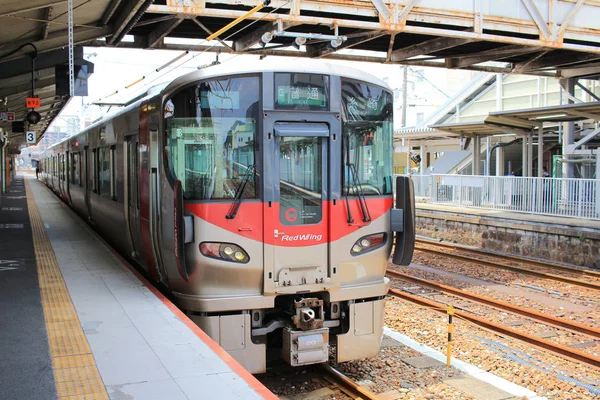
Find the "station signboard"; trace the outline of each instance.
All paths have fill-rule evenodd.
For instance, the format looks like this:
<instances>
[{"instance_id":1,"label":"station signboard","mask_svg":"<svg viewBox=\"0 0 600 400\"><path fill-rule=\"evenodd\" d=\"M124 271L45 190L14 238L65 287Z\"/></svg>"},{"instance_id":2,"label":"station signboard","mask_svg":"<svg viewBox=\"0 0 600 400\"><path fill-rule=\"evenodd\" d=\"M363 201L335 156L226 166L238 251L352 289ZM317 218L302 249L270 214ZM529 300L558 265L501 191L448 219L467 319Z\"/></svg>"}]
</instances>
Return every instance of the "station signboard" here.
<instances>
[{"instance_id":1,"label":"station signboard","mask_svg":"<svg viewBox=\"0 0 600 400\"><path fill-rule=\"evenodd\" d=\"M0 112L0 122L9 121L14 121L15 119L15 113L13 112Z\"/></svg>"},{"instance_id":2,"label":"station signboard","mask_svg":"<svg viewBox=\"0 0 600 400\"><path fill-rule=\"evenodd\" d=\"M41 106L41 99L38 97L30 97L26 98L26 107L31 109L38 108Z\"/></svg>"},{"instance_id":3,"label":"station signboard","mask_svg":"<svg viewBox=\"0 0 600 400\"><path fill-rule=\"evenodd\" d=\"M26 134L26 143L29 144L35 144L36 142L36 132L34 131L27 131Z\"/></svg>"}]
</instances>

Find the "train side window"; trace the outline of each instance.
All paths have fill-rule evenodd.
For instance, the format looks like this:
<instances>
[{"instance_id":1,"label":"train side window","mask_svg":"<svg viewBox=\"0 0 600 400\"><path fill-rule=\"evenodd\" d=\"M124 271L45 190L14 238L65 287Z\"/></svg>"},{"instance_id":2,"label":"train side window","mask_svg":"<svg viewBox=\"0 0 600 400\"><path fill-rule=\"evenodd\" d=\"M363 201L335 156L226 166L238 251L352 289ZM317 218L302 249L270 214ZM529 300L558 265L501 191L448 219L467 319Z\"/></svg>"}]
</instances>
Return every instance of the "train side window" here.
<instances>
[{"instance_id":1,"label":"train side window","mask_svg":"<svg viewBox=\"0 0 600 400\"><path fill-rule=\"evenodd\" d=\"M63 155L59 155L60 159L60 179L63 181L65 181L65 154L61 154Z\"/></svg>"},{"instance_id":2,"label":"train side window","mask_svg":"<svg viewBox=\"0 0 600 400\"><path fill-rule=\"evenodd\" d=\"M111 175L110 170L111 160L110 147L105 147L97 149L97 157L98 161L97 163L98 185L98 194L105 196L111 196Z\"/></svg>"},{"instance_id":3,"label":"train side window","mask_svg":"<svg viewBox=\"0 0 600 400\"><path fill-rule=\"evenodd\" d=\"M93 149L92 152L92 165L90 169L90 172L91 188L94 193L97 193L97 186L96 177L97 171L96 173L97 167L97 150L99 149Z\"/></svg>"},{"instance_id":4,"label":"train side window","mask_svg":"<svg viewBox=\"0 0 600 400\"><path fill-rule=\"evenodd\" d=\"M112 200L117 200L117 192L116 188L117 184L117 168L116 164L117 160L116 151L116 146L110 146L110 166L109 164L110 172L110 195Z\"/></svg>"},{"instance_id":5,"label":"train side window","mask_svg":"<svg viewBox=\"0 0 600 400\"><path fill-rule=\"evenodd\" d=\"M72 153L71 156L71 183L74 185L80 185L80 154L78 153Z\"/></svg>"}]
</instances>

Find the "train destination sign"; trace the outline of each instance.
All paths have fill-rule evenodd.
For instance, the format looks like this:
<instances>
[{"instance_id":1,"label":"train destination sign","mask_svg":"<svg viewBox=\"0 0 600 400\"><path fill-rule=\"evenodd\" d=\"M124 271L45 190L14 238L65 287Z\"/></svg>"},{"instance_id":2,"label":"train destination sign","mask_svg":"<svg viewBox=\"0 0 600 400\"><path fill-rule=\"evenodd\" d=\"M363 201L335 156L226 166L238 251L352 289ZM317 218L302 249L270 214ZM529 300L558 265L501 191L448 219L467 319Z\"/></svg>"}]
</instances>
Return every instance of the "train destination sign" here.
<instances>
[{"instance_id":1,"label":"train destination sign","mask_svg":"<svg viewBox=\"0 0 600 400\"><path fill-rule=\"evenodd\" d=\"M300 105L315 106L321 108L326 108L326 99L323 87L315 87L307 86L309 87L289 86L277 86L277 105L290 106Z\"/></svg>"},{"instance_id":2,"label":"train destination sign","mask_svg":"<svg viewBox=\"0 0 600 400\"><path fill-rule=\"evenodd\" d=\"M289 109L318 109L323 110L328 109L328 77L323 75L314 74L292 73L277 73L275 76L275 96L276 108Z\"/></svg>"}]
</instances>

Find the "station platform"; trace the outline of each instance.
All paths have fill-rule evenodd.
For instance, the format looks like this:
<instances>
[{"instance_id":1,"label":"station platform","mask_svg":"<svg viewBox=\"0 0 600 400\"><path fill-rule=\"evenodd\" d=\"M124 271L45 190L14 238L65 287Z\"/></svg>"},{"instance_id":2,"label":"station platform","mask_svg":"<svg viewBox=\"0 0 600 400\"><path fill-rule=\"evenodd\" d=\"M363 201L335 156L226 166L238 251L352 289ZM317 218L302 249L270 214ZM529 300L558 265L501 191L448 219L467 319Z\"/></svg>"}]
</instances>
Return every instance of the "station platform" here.
<instances>
[{"instance_id":1,"label":"station platform","mask_svg":"<svg viewBox=\"0 0 600 400\"><path fill-rule=\"evenodd\" d=\"M600 269L600 221L587 219L561 217L520 212L463 207L417 202L416 207L416 215L417 235L441 239L461 244L475 246L494 251L505 252L527 257L531 257Z\"/></svg>"},{"instance_id":2,"label":"station platform","mask_svg":"<svg viewBox=\"0 0 600 400\"><path fill-rule=\"evenodd\" d=\"M19 175L5 193L0 195L0 355L0 399L52 400L57 399L97 400L102 399L182 400L187 399L276 399L274 395L241 366L143 278L136 270L105 245L101 238L50 191L32 175Z\"/></svg>"}]
</instances>

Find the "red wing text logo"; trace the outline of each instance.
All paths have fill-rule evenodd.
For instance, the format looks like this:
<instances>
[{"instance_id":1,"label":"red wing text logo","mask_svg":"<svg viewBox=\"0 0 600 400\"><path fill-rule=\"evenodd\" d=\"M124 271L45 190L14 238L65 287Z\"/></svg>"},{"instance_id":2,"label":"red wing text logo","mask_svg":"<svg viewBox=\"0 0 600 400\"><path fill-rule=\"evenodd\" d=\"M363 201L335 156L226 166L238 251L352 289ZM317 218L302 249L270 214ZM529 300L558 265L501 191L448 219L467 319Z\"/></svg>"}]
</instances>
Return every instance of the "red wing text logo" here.
<instances>
[{"instance_id":1,"label":"red wing text logo","mask_svg":"<svg viewBox=\"0 0 600 400\"><path fill-rule=\"evenodd\" d=\"M281 236L281 240L284 241L305 241L312 240L319 241L322 239L322 235L318 234L308 234L288 235L285 234Z\"/></svg>"},{"instance_id":2,"label":"red wing text logo","mask_svg":"<svg viewBox=\"0 0 600 400\"><path fill-rule=\"evenodd\" d=\"M294 208L288 208L285 212L285 217L287 221L291 222L295 222L297 219L298 215L298 211Z\"/></svg>"}]
</instances>

